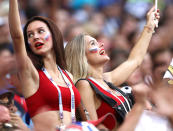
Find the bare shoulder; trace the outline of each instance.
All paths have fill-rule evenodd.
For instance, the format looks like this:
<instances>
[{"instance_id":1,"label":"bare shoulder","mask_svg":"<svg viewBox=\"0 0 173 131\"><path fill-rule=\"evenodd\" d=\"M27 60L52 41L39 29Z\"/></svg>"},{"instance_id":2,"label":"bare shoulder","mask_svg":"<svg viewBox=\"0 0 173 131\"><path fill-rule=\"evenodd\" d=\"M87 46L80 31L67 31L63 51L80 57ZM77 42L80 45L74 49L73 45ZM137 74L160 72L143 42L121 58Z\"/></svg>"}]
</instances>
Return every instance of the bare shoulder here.
<instances>
[{"instance_id":1,"label":"bare shoulder","mask_svg":"<svg viewBox=\"0 0 173 131\"><path fill-rule=\"evenodd\" d=\"M89 82L86 80L79 80L76 84L76 86L80 93L94 94L93 93L93 91L91 87L90 86Z\"/></svg>"},{"instance_id":2,"label":"bare shoulder","mask_svg":"<svg viewBox=\"0 0 173 131\"><path fill-rule=\"evenodd\" d=\"M89 87L90 86L89 82L86 80L80 79L82 80L77 81L76 86L77 88L84 87L82 88Z\"/></svg>"}]
</instances>

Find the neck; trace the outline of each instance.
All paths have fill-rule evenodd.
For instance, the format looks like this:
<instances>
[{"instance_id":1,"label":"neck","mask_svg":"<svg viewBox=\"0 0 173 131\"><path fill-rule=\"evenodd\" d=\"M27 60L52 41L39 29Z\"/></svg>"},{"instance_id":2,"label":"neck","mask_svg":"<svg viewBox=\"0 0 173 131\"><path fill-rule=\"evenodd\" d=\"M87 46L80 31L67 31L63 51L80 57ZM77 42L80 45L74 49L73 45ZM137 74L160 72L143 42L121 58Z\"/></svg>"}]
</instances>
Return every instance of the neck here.
<instances>
[{"instance_id":1,"label":"neck","mask_svg":"<svg viewBox=\"0 0 173 131\"><path fill-rule=\"evenodd\" d=\"M103 67L99 67L95 68L91 66L89 68L88 76L86 77L93 77L95 79L99 80L103 80Z\"/></svg>"},{"instance_id":2,"label":"neck","mask_svg":"<svg viewBox=\"0 0 173 131\"><path fill-rule=\"evenodd\" d=\"M55 59L54 55L50 54L46 56L45 56L43 60L44 62L44 66L47 70L51 70L56 71L57 70L56 57Z\"/></svg>"}]
</instances>

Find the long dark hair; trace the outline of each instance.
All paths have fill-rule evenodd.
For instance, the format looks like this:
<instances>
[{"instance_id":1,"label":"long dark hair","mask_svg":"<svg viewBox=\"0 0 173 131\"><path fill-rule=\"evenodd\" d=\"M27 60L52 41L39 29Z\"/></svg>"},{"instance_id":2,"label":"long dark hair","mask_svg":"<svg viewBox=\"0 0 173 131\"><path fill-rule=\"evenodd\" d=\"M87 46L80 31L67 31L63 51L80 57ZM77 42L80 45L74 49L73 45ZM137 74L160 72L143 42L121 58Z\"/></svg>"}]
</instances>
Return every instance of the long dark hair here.
<instances>
[{"instance_id":1,"label":"long dark hair","mask_svg":"<svg viewBox=\"0 0 173 131\"><path fill-rule=\"evenodd\" d=\"M62 69L66 69L65 53L64 50L63 37L60 31L54 22L50 19L45 17L39 16L36 16L32 17L32 18L28 20L24 28L24 36L25 44L27 52L33 63L36 68L37 69L41 69L44 65L43 61L43 57L34 53L31 49L28 42L27 29L29 24L34 21L41 21L45 23L48 27L52 35L53 45L53 50L55 54L56 58L56 62L58 66L59 65Z\"/></svg>"}]
</instances>

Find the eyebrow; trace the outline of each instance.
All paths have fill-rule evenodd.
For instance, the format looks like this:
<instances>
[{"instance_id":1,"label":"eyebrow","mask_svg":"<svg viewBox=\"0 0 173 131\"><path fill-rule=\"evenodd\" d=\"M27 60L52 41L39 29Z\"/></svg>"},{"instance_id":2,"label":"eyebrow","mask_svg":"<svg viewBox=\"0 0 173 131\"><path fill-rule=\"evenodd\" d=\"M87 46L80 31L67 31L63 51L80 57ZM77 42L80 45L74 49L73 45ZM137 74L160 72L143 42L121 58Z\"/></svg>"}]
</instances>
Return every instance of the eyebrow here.
<instances>
[{"instance_id":1,"label":"eyebrow","mask_svg":"<svg viewBox=\"0 0 173 131\"><path fill-rule=\"evenodd\" d=\"M40 27L36 28L36 30L40 29L44 29L44 27ZM29 30L29 31L26 32L29 33L34 32L32 31Z\"/></svg>"},{"instance_id":2,"label":"eyebrow","mask_svg":"<svg viewBox=\"0 0 173 131\"><path fill-rule=\"evenodd\" d=\"M92 40L90 41L88 42L90 43L95 42L97 40Z\"/></svg>"}]
</instances>

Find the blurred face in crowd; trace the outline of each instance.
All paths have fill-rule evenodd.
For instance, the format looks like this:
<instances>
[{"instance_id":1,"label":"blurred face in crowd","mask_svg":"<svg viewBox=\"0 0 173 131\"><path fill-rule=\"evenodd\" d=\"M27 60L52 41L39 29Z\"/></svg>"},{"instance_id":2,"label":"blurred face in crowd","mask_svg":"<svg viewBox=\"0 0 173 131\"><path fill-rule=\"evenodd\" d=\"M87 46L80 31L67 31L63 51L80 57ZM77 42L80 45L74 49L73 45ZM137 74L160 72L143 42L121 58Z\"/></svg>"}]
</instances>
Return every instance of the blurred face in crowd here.
<instances>
[{"instance_id":1,"label":"blurred face in crowd","mask_svg":"<svg viewBox=\"0 0 173 131\"><path fill-rule=\"evenodd\" d=\"M57 10L56 15L56 23L59 28L63 34L65 30L69 23L68 24L70 17L69 13L65 10Z\"/></svg>"},{"instance_id":2,"label":"blurred face in crowd","mask_svg":"<svg viewBox=\"0 0 173 131\"><path fill-rule=\"evenodd\" d=\"M10 36L9 32L9 28L8 23L6 19L1 18L0 21L3 21L0 25L0 37L1 35L0 39L0 43L10 42L10 41L9 37L10 39L9 35ZM1 19L2 19L3 20L1 20Z\"/></svg>"},{"instance_id":3,"label":"blurred face in crowd","mask_svg":"<svg viewBox=\"0 0 173 131\"><path fill-rule=\"evenodd\" d=\"M9 96L13 94L9 93L5 93L1 95L0 96L0 104L6 106L9 110L10 112L15 113L17 110L16 106L15 108L13 97Z\"/></svg>"},{"instance_id":4,"label":"blurred face in crowd","mask_svg":"<svg viewBox=\"0 0 173 131\"><path fill-rule=\"evenodd\" d=\"M133 85L138 84L143 81L142 73L140 69L141 68L137 68L130 76L127 81L129 83L127 84Z\"/></svg>"},{"instance_id":5,"label":"blurred face in crowd","mask_svg":"<svg viewBox=\"0 0 173 131\"><path fill-rule=\"evenodd\" d=\"M36 54L41 55L46 55L46 53L50 52L52 49L53 45L51 32L50 31L46 24L44 22L40 21L36 20L38 21L34 21L29 24L27 30L28 42L32 51Z\"/></svg>"},{"instance_id":6,"label":"blurred face in crowd","mask_svg":"<svg viewBox=\"0 0 173 131\"><path fill-rule=\"evenodd\" d=\"M6 106L0 105L0 117L1 115L0 120L0 128L2 124L6 122L10 121L10 116L8 108L4 107Z\"/></svg>"},{"instance_id":7,"label":"blurred face in crowd","mask_svg":"<svg viewBox=\"0 0 173 131\"><path fill-rule=\"evenodd\" d=\"M14 57L13 54L8 50L10 49L4 49L0 51L0 62L1 60L0 67L0 78L1 76L0 81L0 88L3 88L7 86L8 84L8 82L6 80L6 76L7 74L12 72L16 70L16 65L15 61L16 62Z\"/></svg>"},{"instance_id":8,"label":"blurred face in crowd","mask_svg":"<svg viewBox=\"0 0 173 131\"><path fill-rule=\"evenodd\" d=\"M171 61L172 57L170 52L169 51L165 51L160 53L155 57L154 63L154 67L153 74L155 81L160 81L163 77L163 76L169 65Z\"/></svg>"},{"instance_id":9,"label":"blurred face in crowd","mask_svg":"<svg viewBox=\"0 0 173 131\"><path fill-rule=\"evenodd\" d=\"M146 74L151 75L152 73L152 67L153 65L150 54L146 54L144 58L143 63L141 65L141 70L144 76Z\"/></svg>"},{"instance_id":10,"label":"blurred face in crowd","mask_svg":"<svg viewBox=\"0 0 173 131\"><path fill-rule=\"evenodd\" d=\"M85 36L86 46L86 56L89 64L93 65L97 65L98 63L98 65L106 63L108 61L109 61L110 58L109 58L104 49L104 44L102 43L97 42L97 40L92 37L88 35Z\"/></svg>"},{"instance_id":11,"label":"blurred face in crowd","mask_svg":"<svg viewBox=\"0 0 173 131\"><path fill-rule=\"evenodd\" d=\"M12 56L11 52L7 49L3 49L5 50L1 51L0 56L1 57L5 59L7 59L11 57L12 57Z\"/></svg>"}]
</instances>

